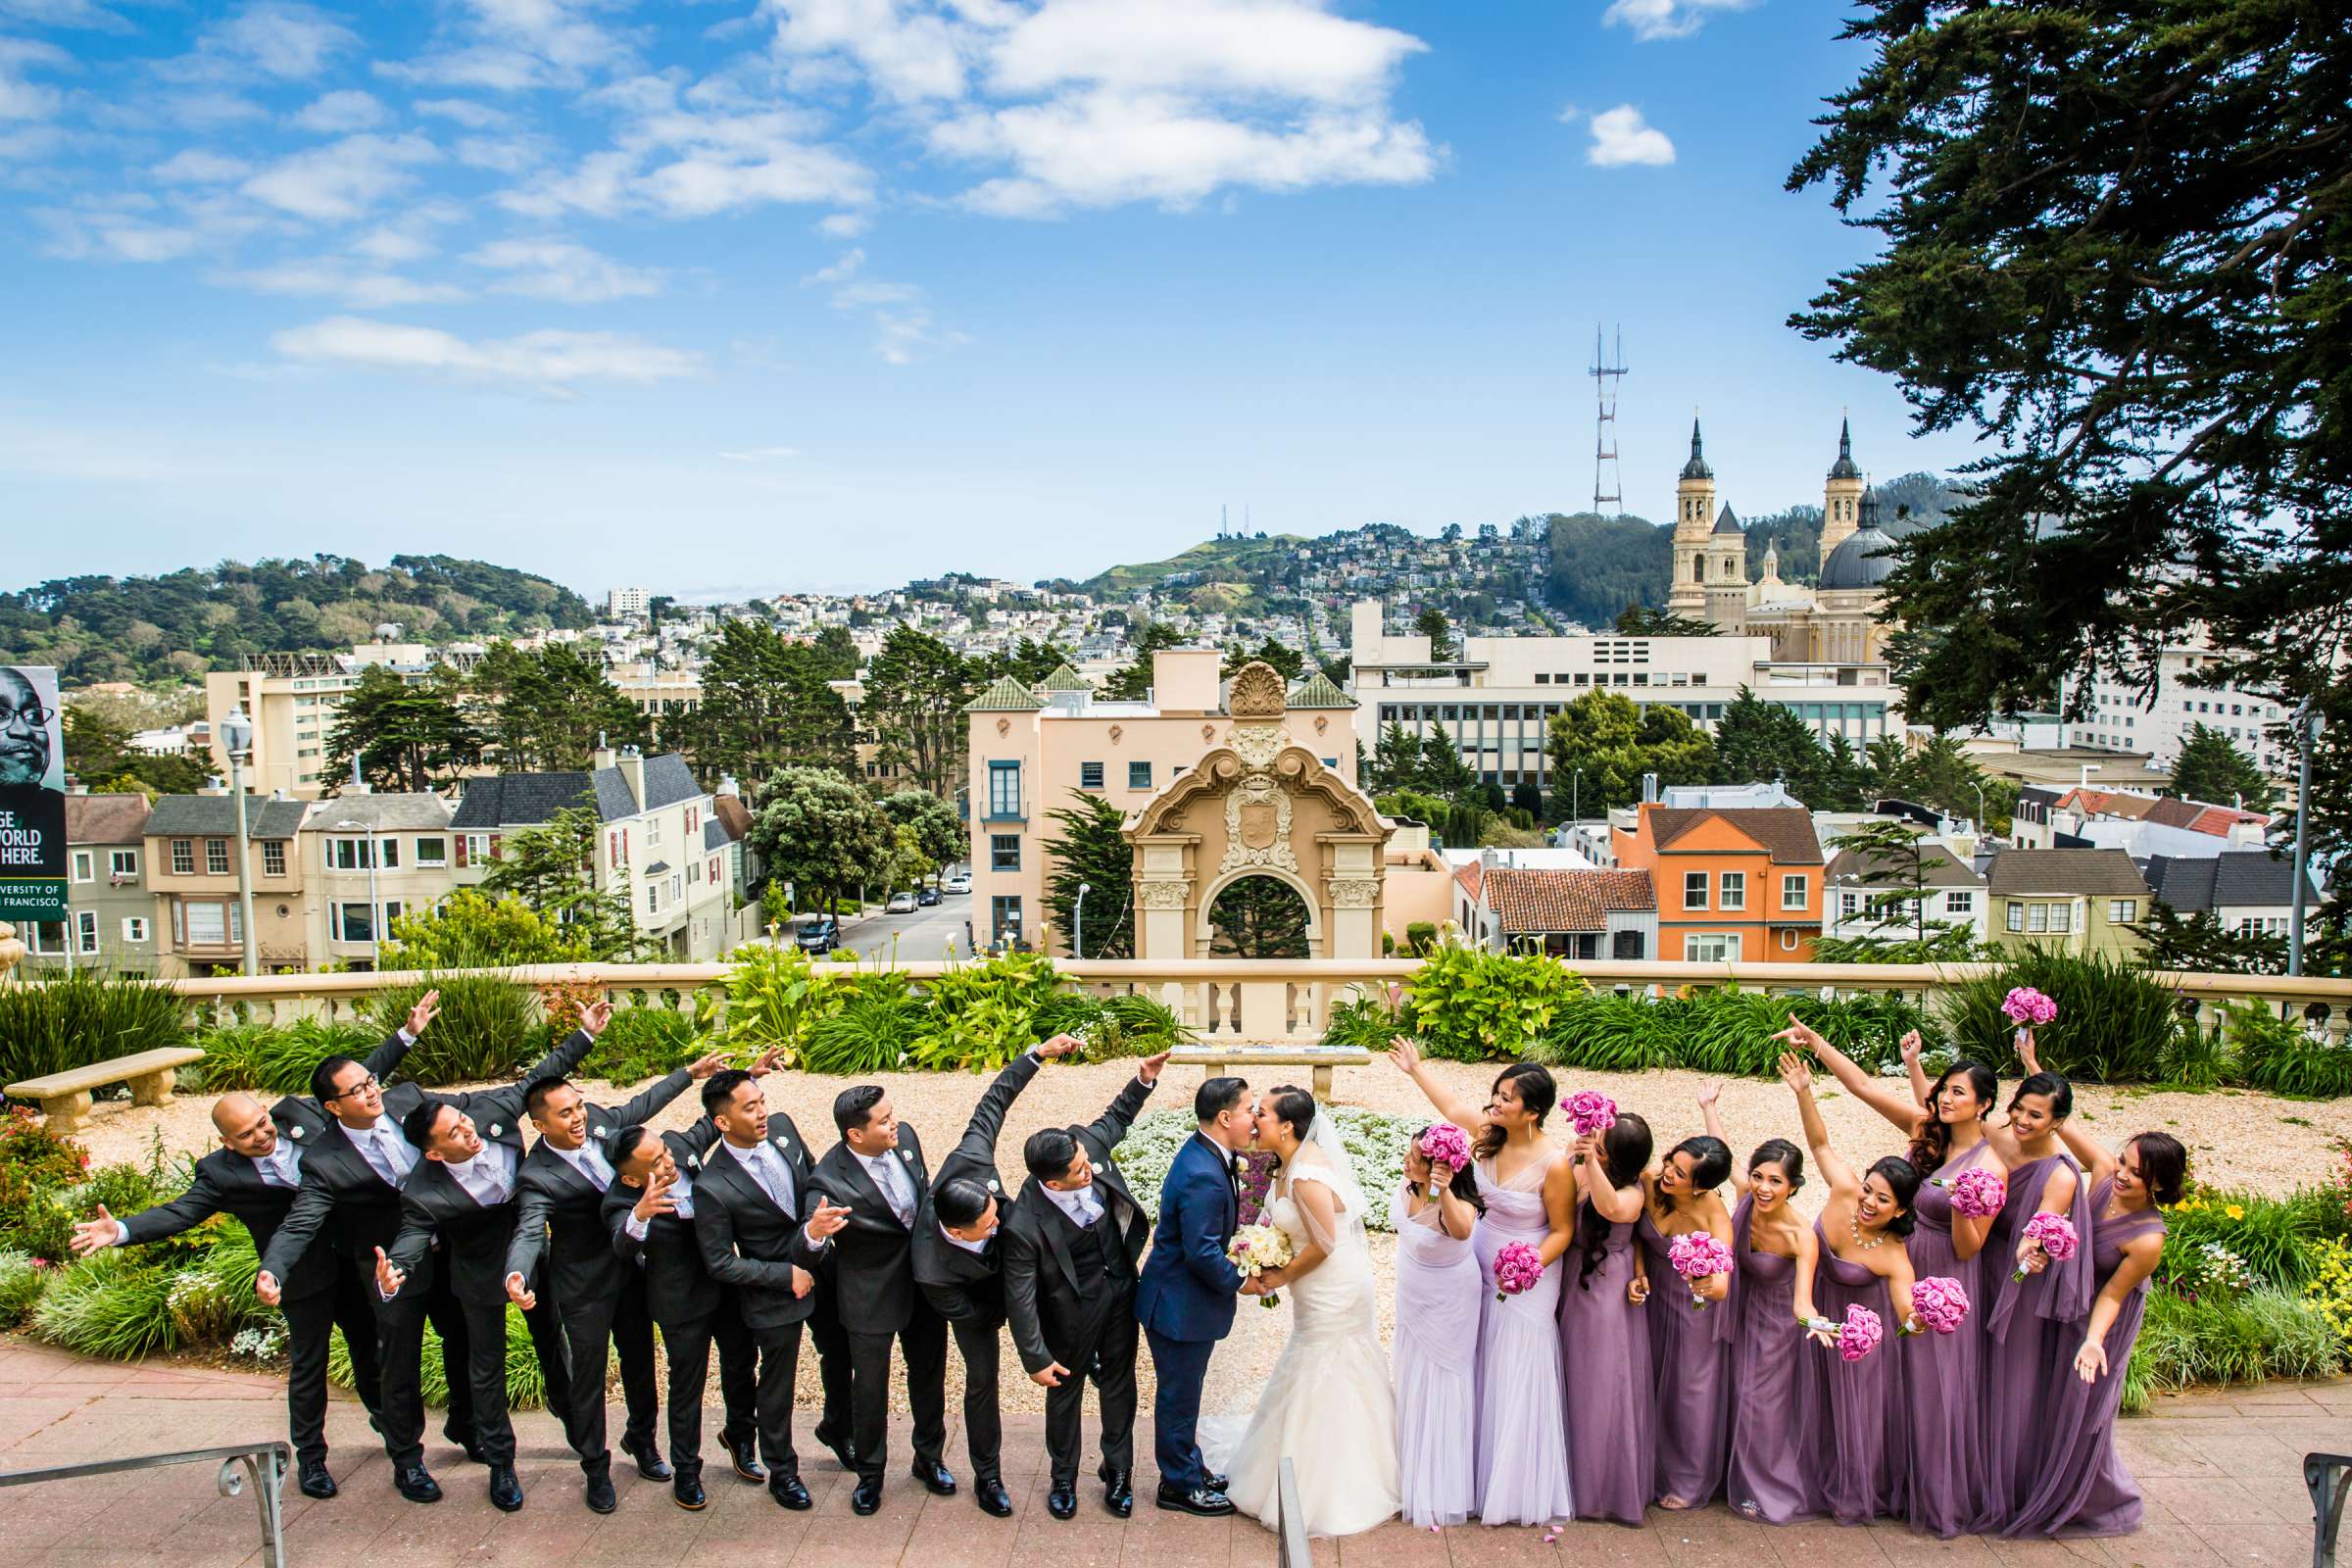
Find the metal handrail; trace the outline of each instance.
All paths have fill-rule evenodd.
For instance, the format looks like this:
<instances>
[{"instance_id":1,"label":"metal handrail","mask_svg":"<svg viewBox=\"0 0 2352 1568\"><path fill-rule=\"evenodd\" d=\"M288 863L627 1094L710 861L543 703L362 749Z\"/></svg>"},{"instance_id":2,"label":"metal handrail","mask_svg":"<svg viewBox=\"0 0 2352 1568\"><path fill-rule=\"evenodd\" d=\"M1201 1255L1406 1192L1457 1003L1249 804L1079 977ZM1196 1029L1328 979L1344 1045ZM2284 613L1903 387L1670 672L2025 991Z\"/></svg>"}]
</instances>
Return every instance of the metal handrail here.
<instances>
[{"instance_id":1,"label":"metal handrail","mask_svg":"<svg viewBox=\"0 0 2352 1568\"><path fill-rule=\"evenodd\" d=\"M0 1473L0 1488L125 1472L184 1463L220 1462L217 1487L222 1497L238 1497L251 1483L261 1517L263 1568L285 1568L281 1485L293 1459L290 1446L280 1440L234 1446L82 1462Z\"/></svg>"},{"instance_id":2,"label":"metal handrail","mask_svg":"<svg viewBox=\"0 0 2352 1568\"><path fill-rule=\"evenodd\" d=\"M1312 1553L1292 1458L1285 1456L1280 1459L1278 1479L1278 1568L1312 1568Z\"/></svg>"},{"instance_id":3,"label":"metal handrail","mask_svg":"<svg viewBox=\"0 0 2352 1568\"><path fill-rule=\"evenodd\" d=\"M2352 1470L2352 1457L2331 1453L2314 1452L2305 1454L2303 1465L2304 1478L2314 1505L2313 1568L2334 1568L2338 1535Z\"/></svg>"}]
</instances>

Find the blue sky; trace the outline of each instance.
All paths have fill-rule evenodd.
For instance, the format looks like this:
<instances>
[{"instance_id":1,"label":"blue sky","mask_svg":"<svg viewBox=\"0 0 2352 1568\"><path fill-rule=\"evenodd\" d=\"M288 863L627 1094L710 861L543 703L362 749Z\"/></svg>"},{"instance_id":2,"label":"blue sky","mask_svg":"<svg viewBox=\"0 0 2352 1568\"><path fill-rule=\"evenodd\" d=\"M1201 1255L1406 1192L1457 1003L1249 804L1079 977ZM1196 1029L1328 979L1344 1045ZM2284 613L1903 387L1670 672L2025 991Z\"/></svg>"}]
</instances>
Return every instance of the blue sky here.
<instances>
[{"instance_id":1,"label":"blue sky","mask_svg":"<svg viewBox=\"0 0 2352 1568\"><path fill-rule=\"evenodd\" d=\"M1859 461L1880 475L1966 461L1961 440L1914 441L1891 382L1832 361L1782 324L1833 270L1868 253L1819 195L1780 189L1818 108L1861 64L1820 0L1587 0L1542 5L1288 0L431 0L394 6L0 0L0 480L14 543L3 587L74 571L131 572L274 554L449 552L530 567L592 592L625 581L687 594L890 584L952 567L1027 579L1166 555L1213 532L1221 503L1264 530L1488 522L1590 501L1592 324L1622 321L1629 363L1620 431L1628 509L1665 517L1696 405L1725 498L1745 513L1818 497L1842 407L1853 410Z\"/></svg>"}]
</instances>

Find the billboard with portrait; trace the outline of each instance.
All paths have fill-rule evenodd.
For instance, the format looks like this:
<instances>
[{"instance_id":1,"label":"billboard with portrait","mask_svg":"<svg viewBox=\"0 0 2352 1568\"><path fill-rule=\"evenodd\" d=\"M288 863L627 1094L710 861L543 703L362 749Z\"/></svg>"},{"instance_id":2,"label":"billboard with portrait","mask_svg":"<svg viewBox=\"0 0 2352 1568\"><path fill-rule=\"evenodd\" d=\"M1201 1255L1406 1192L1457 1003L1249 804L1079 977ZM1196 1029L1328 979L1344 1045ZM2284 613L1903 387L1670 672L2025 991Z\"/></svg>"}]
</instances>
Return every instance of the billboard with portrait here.
<instances>
[{"instance_id":1,"label":"billboard with portrait","mask_svg":"<svg viewBox=\"0 0 2352 1568\"><path fill-rule=\"evenodd\" d=\"M68 850L65 817L65 762L57 673L53 667L0 664L0 921L60 921L67 917Z\"/></svg>"}]
</instances>

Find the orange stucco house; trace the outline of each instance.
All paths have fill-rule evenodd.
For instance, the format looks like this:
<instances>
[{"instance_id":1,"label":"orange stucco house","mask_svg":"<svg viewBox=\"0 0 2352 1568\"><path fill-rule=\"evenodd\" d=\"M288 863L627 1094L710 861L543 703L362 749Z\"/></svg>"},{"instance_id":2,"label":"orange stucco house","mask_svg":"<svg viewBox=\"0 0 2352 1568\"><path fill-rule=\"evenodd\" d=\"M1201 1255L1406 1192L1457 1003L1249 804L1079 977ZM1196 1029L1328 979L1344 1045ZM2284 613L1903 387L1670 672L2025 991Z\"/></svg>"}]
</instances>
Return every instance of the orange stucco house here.
<instances>
[{"instance_id":1,"label":"orange stucco house","mask_svg":"<svg viewBox=\"0 0 2352 1568\"><path fill-rule=\"evenodd\" d=\"M1822 929L1824 858L1808 811L1792 808L1681 808L1643 804L1632 830L1614 829L1611 842L1620 868L1648 870L1655 886L1658 928L1657 956L1662 959L1708 961L1811 961Z\"/></svg>"}]
</instances>

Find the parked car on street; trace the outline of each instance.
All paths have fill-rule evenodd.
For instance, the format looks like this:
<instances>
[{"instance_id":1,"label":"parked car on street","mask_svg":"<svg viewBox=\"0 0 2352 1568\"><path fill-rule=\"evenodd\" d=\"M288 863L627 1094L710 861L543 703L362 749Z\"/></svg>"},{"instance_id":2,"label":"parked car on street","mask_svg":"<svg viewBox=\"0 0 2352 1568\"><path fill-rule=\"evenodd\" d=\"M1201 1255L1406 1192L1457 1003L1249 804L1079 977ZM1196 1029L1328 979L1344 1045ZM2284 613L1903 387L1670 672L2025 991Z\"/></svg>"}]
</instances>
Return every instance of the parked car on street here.
<instances>
[{"instance_id":1,"label":"parked car on street","mask_svg":"<svg viewBox=\"0 0 2352 1568\"><path fill-rule=\"evenodd\" d=\"M907 890L891 894L884 907L885 914L902 914L914 912L916 906L915 895Z\"/></svg>"},{"instance_id":2,"label":"parked car on street","mask_svg":"<svg viewBox=\"0 0 2352 1568\"><path fill-rule=\"evenodd\" d=\"M801 917L795 924L795 942L803 952L823 955L838 949L841 943L841 933L838 923L831 915L813 914Z\"/></svg>"},{"instance_id":3,"label":"parked car on street","mask_svg":"<svg viewBox=\"0 0 2352 1568\"><path fill-rule=\"evenodd\" d=\"M972 889L972 879L969 873L957 872L950 875L946 880L944 886L946 893L954 895L969 895Z\"/></svg>"},{"instance_id":4,"label":"parked car on street","mask_svg":"<svg viewBox=\"0 0 2352 1568\"><path fill-rule=\"evenodd\" d=\"M918 906L927 907L942 905L942 895L938 887L933 885L926 885L916 892L916 903Z\"/></svg>"}]
</instances>

